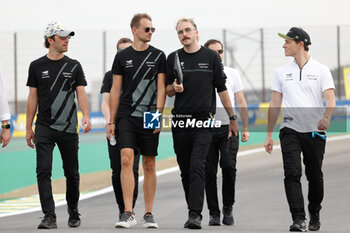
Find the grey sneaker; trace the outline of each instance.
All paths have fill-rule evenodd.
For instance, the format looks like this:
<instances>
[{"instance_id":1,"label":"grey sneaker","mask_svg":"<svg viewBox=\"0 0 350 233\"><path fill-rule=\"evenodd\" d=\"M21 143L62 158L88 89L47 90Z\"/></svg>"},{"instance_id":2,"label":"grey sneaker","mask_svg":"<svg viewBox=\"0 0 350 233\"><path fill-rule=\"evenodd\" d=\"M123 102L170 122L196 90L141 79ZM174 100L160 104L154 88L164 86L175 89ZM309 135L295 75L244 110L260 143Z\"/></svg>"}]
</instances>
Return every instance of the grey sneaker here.
<instances>
[{"instance_id":1,"label":"grey sneaker","mask_svg":"<svg viewBox=\"0 0 350 233\"><path fill-rule=\"evenodd\" d=\"M290 227L289 231L294 232L306 232L307 230L306 224L305 220L300 218L296 218L293 222L293 223Z\"/></svg>"},{"instance_id":2,"label":"grey sneaker","mask_svg":"<svg viewBox=\"0 0 350 233\"><path fill-rule=\"evenodd\" d=\"M190 229L201 229L201 223L202 217L201 215L196 213L197 212L190 211L188 220L187 221L187 227Z\"/></svg>"},{"instance_id":3,"label":"grey sneaker","mask_svg":"<svg viewBox=\"0 0 350 233\"><path fill-rule=\"evenodd\" d=\"M142 225L146 228L159 228L158 224L154 221L154 216L151 214L153 213L147 212L143 217L144 224Z\"/></svg>"},{"instance_id":4,"label":"grey sneaker","mask_svg":"<svg viewBox=\"0 0 350 233\"><path fill-rule=\"evenodd\" d=\"M129 211L125 211L122 215L119 221L115 225L116 228L129 228L136 225L137 223L134 213L133 213Z\"/></svg>"},{"instance_id":5,"label":"grey sneaker","mask_svg":"<svg viewBox=\"0 0 350 233\"><path fill-rule=\"evenodd\" d=\"M214 215L210 215L209 226L218 226L222 225L220 223L220 216Z\"/></svg>"},{"instance_id":6,"label":"grey sneaker","mask_svg":"<svg viewBox=\"0 0 350 233\"><path fill-rule=\"evenodd\" d=\"M188 222L187 228L188 227L190 229L201 229L201 216L197 215L199 216L193 217L189 217Z\"/></svg>"}]
</instances>

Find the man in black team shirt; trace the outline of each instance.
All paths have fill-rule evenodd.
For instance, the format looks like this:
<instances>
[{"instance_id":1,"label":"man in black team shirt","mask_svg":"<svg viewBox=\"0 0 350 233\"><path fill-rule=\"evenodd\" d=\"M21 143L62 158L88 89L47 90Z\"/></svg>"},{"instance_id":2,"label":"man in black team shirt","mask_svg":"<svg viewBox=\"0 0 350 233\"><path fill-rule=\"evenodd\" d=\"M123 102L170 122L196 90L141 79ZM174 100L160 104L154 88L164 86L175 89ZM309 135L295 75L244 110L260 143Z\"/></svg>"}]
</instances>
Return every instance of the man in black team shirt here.
<instances>
[{"instance_id":1,"label":"man in black team shirt","mask_svg":"<svg viewBox=\"0 0 350 233\"><path fill-rule=\"evenodd\" d=\"M215 94L215 87L230 118L228 136L234 135L237 136L238 127L231 103L225 84L225 76L223 72L223 67L219 55L214 51L205 47L201 47L198 42L198 32L197 27L192 19L183 18L178 21L176 27L179 40L184 47L170 54L167 61L167 68L166 89L168 96L175 96L175 103L172 111L173 117L173 127L172 127L174 147L181 173L181 177L189 212L189 218L183 227L193 229L201 229L201 223L205 184L205 172L206 156L212 139L210 126L205 126L205 122L215 114L216 105ZM183 74L183 83L178 83L177 78L174 73L174 64L177 52Z\"/></svg>"},{"instance_id":2,"label":"man in black team shirt","mask_svg":"<svg viewBox=\"0 0 350 233\"><path fill-rule=\"evenodd\" d=\"M112 171L112 182L115 196L119 209L119 220L124 211L125 207L124 205L123 196L120 178L121 166L121 160L118 134L116 134L115 141L107 139L108 151L109 152L110 164ZM109 71L105 74L101 88L102 99L101 106L101 110L104 116L106 123L106 131L110 117L110 90L112 86L113 80L113 76L112 71ZM135 186L133 198L133 205L134 207L137 198L138 192L138 180L139 158L140 158L139 153L135 154L133 169L134 172ZM119 52L132 45L132 40L128 38L121 38L117 43L117 52ZM119 132L118 131L118 119L117 117L115 131Z\"/></svg>"},{"instance_id":3,"label":"man in black team shirt","mask_svg":"<svg viewBox=\"0 0 350 233\"><path fill-rule=\"evenodd\" d=\"M134 41L131 46L116 54L112 69L113 75L113 84L110 93L110 111L111 116L108 128L108 135L115 135L115 122L117 114L119 119L119 140L121 151L121 162L122 166L121 177L122 188L125 207L125 211L122 215L120 221L116 223L116 227L128 228L137 224L136 222L132 207L133 194L135 184L133 171L134 151L139 149L142 156L142 162L144 173L144 182L143 186L145 203L145 213L143 218L145 222L144 227L149 228L158 228L157 223L153 220L152 209L156 187L155 158L157 151L160 129L143 129L143 112L162 112L165 102L166 93L165 88L166 59L164 53L160 50L155 48L147 43L151 40L152 35L155 30L152 26L152 21L149 15L145 14L138 14L133 17L130 25L132 30Z\"/></svg>"},{"instance_id":4,"label":"man in black team shirt","mask_svg":"<svg viewBox=\"0 0 350 233\"><path fill-rule=\"evenodd\" d=\"M78 212L79 188L78 154L77 111L75 101L75 93L76 91L79 106L83 114L82 124L84 128L84 133L90 131L91 125L89 118L89 108L87 96L83 87L87 85L82 68L79 62L64 55L67 50L70 37L74 36L74 32L66 30L57 23L50 23L47 27L44 34L45 42L45 47L49 49L48 54L34 61L30 64L27 85L30 89L27 104L26 138L28 146L32 148L36 147L37 161L36 173L40 199L42 210L45 215L38 227L40 229L48 229L57 228L56 222L55 205L52 194L51 180L52 164L52 153L56 143L60 151L63 163L64 174L66 178L66 197L68 208L69 217L68 222L69 227L80 227L80 215ZM38 111L35 130L35 135L32 129L33 120L38 107Z\"/></svg>"}]
</instances>

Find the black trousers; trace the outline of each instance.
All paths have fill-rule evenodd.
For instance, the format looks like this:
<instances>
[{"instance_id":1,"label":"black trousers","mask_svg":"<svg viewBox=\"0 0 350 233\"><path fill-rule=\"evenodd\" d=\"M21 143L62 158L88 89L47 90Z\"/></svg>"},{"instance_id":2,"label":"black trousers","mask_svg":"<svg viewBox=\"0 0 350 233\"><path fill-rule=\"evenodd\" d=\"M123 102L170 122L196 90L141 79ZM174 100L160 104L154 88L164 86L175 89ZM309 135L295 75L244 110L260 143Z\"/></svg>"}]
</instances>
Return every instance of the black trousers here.
<instances>
[{"instance_id":1,"label":"black trousers","mask_svg":"<svg viewBox=\"0 0 350 233\"><path fill-rule=\"evenodd\" d=\"M117 142L115 146L110 145L109 141L107 138L108 149L110 161L110 166L112 170L112 183L115 196L119 209L119 213L124 213L125 208L124 203L120 177L121 169L121 157L119 143L118 132L118 128L116 128L116 140ZM135 150L134 162L133 169L135 181L135 187L133 195L133 208L135 205L138 194L138 178L139 162L140 156L139 152Z\"/></svg>"},{"instance_id":2,"label":"black trousers","mask_svg":"<svg viewBox=\"0 0 350 233\"><path fill-rule=\"evenodd\" d=\"M201 129L194 128L189 129L173 128L172 131L173 135L174 149L177 157L177 161L181 172L181 178L189 213L189 215L201 215L203 206L205 183L205 164L208 151L212 136L211 129L199 128Z\"/></svg>"},{"instance_id":3,"label":"black trousers","mask_svg":"<svg viewBox=\"0 0 350 233\"><path fill-rule=\"evenodd\" d=\"M287 127L280 130L280 139L283 158L284 174L285 178L284 180L285 190L290 210L293 220L296 218L301 218L305 219L304 201L300 179L302 174L301 159L301 151L303 154L303 162L305 166L305 173L309 184L308 187L308 209L310 213L316 213L320 211L324 193L324 186L322 166L325 150L326 141L318 136L312 139L312 133L300 133Z\"/></svg>"},{"instance_id":4,"label":"black trousers","mask_svg":"<svg viewBox=\"0 0 350 233\"><path fill-rule=\"evenodd\" d=\"M35 127L35 145L37 156L37 165L36 169L38 188L42 210L45 215L49 215L56 218L55 209L55 205L52 193L51 179L52 171L52 164L53 150L56 143L59 149L63 163L64 174L66 178L66 200L69 208L73 208L74 209L78 207L79 193L79 182L80 182L78 158L78 145L79 141L77 133L68 133L56 130L40 124Z\"/></svg>"},{"instance_id":5,"label":"black trousers","mask_svg":"<svg viewBox=\"0 0 350 233\"><path fill-rule=\"evenodd\" d=\"M220 156L220 166L222 170L222 187L223 205L227 208L232 208L235 201L235 196L236 168L237 154L239 146L239 136L233 136L228 140L228 125L225 125L219 128L214 128L212 131L213 136L208 153L206 162L205 177L205 183L207 203L210 215L216 216L220 216L220 212L218 200L217 189L217 173L219 158Z\"/></svg>"}]
</instances>

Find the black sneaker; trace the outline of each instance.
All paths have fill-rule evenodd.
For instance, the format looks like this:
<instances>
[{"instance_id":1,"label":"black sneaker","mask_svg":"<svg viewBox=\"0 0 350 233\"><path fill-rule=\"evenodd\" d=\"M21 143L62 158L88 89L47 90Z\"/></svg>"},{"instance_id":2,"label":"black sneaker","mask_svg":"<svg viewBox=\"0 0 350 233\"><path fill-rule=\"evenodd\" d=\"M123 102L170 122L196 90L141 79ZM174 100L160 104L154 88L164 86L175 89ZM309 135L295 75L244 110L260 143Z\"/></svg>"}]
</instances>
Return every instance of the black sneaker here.
<instances>
[{"instance_id":1,"label":"black sneaker","mask_svg":"<svg viewBox=\"0 0 350 233\"><path fill-rule=\"evenodd\" d=\"M187 228L188 227L190 229L201 229L201 221L202 219L200 215L196 214L190 214L190 215L187 222L188 222Z\"/></svg>"},{"instance_id":2,"label":"black sneaker","mask_svg":"<svg viewBox=\"0 0 350 233\"><path fill-rule=\"evenodd\" d=\"M305 232L307 231L306 224L305 220L300 218L296 218L293 222L293 223L290 227L289 231L296 232Z\"/></svg>"},{"instance_id":3,"label":"black sneaker","mask_svg":"<svg viewBox=\"0 0 350 233\"><path fill-rule=\"evenodd\" d=\"M68 222L68 226L73 228L78 227L81 225L80 215L77 208L73 209L72 207L72 209L68 207L67 209L68 211L69 217Z\"/></svg>"},{"instance_id":4,"label":"black sneaker","mask_svg":"<svg viewBox=\"0 0 350 233\"><path fill-rule=\"evenodd\" d=\"M220 223L220 216L214 215L210 215L209 226L218 226L222 225Z\"/></svg>"},{"instance_id":5,"label":"black sneaker","mask_svg":"<svg viewBox=\"0 0 350 233\"><path fill-rule=\"evenodd\" d=\"M319 216L319 212L315 213L310 213L310 220L308 228L311 231L317 231L319 230L321 225Z\"/></svg>"},{"instance_id":6,"label":"black sneaker","mask_svg":"<svg viewBox=\"0 0 350 233\"><path fill-rule=\"evenodd\" d=\"M223 218L222 223L226 225L233 225L234 223L234 219L232 215L232 207L228 207L224 206L222 212L223 214Z\"/></svg>"},{"instance_id":7,"label":"black sneaker","mask_svg":"<svg viewBox=\"0 0 350 233\"><path fill-rule=\"evenodd\" d=\"M45 215L43 219L38 226L38 229L56 229L57 227L56 220L55 218L48 215Z\"/></svg>"},{"instance_id":8,"label":"black sneaker","mask_svg":"<svg viewBox=\"0 0 350 233\"><path fill-rule=\"evenodd\" d=\"M130 228L131 226L135 226L137 223L134 213L133 213L129 211L125 211L122 215L119 221L119 222L116 223L115 227L118 228Z\"/></svg>"}]
</instances>

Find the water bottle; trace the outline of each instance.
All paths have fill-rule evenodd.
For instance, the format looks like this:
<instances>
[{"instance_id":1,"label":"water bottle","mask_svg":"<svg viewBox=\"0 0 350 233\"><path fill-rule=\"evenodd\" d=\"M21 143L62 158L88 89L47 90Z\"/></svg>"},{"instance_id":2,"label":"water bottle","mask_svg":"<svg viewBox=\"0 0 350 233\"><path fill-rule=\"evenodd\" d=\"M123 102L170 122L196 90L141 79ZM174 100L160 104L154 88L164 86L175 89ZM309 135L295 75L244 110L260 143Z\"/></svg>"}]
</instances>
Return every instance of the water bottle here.
<instances>
[{"instance_id":1,"label":"water bottle","mask_svg":"<svg viewBox=\"0 0 350 233\"><path fill-rule=\"evenodd\" d=\"M115 146L116 144L116 139L115 138L111 133L110 138L110 144L111 146Z\"/></svg>"}]
</instances>

